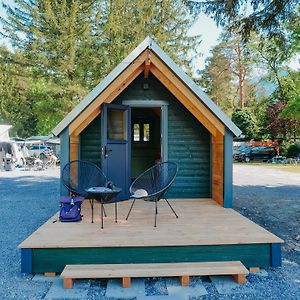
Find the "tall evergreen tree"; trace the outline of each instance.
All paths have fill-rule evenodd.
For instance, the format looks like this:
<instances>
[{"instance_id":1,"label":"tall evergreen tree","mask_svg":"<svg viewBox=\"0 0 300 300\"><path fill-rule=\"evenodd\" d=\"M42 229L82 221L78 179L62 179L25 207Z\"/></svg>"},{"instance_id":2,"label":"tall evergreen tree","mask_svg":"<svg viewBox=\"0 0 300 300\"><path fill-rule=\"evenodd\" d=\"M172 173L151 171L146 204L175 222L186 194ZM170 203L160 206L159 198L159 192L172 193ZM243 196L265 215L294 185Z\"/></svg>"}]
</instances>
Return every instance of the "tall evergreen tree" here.
<instances>
[{"instance_id":1,"label":"tall evergreen tree","mask_svg":"<svg viewBox=\"0 0 300 300\"><path fill-rule=\"evenodd\" d=\"M27 137L36 133L37 117L34 107L34 103L27 97L28 89L28 70L23 66L13 63L16 60L22 60L22 53L10 53L5 47L1 47L0 50L0 121L3 123L7 123L13 125L12 134L15 135Z\"/></svg>"},{"instance_id":2,"label":"tall evergreen tree","mask_svg":"<svg viewBox=\"0 0 300 300\"><path fill-rule=\"evenodd\" d=\"M208 92L225 111L232 112L233 107L238 107L242 109L249 106L253 101L253 96L255 99L255 88L253 84L251 84L252 68L252 58L248 44L242 42L239 34L232 32L225 32L221 38L221 42L212 50L212 57L207 60L207 64L203 75L208 79Z\"/></svg>"},{"instance_id":3,"label":"tall evergreen tree","mask_svg":"<svg viewBox=\"0 0 300 300\"><path fill-rule=\"evenodd\" d=\"M107 59L107 68L110 70L147 36L154 38L159 44L176 62L185 67L187 71L191 71L191 57L197 45L200 41L199 37L192 37L188 36L188 31L194 23L193 19L189 15L188 11L182 0L152 0L148 1L140 0L133 0L129 1L123 0L102 1L105 3L103 12L104 14L103 18L105 23L104 30L104 52Z\"/></svg>"},{"instance_id":4,"label":"tall evergreen tree","mask_svg":"<svg viewBox=\"0 0 300 300\"><path fill-rule=\"evenodd\" d=\"M229 115L232 113L234 106L234 90L232 69L230 60L224 55L223 50L224 43L220 43L211 50L211 55L206 61L206 65L204 70L202 73L202 83L206 91L210 96L215 103L224 111Z\"/></svg>"},{"instance_id":5,"label":"tall evergreen tree","mask_svg":"<svg viewBox=\"0 0 300 300\"><path fill-rule=\"evenodd\" d=\"M77 103L86 92L85 70L82 70L81 63L85 58L85 53L82 46L87 47L93 35L93 24L96 20L96 16L95 11L97 8L94 0L81 1L69 0L58 1L54 0L15 0L15 7L5 6L8 17L7 21L2 19L5 31L5 35L9 38L14 48L23 51L25 60L21 63L26 63L34 68L34 77L43 77L50 81L60 89L60 97L56 100L64 101L67 111L71 110L75 103Z\"/></svg>"},{"instance_id":6,"label":"tall evergreen tree","mask_svg":"<svg viewBox=\"0 0 300 300\"><path fill-rule=\"evenodd\" d=\"M29 88L28 99L35 108L39 118L46 118L46 124L38 119L37 130L41 133L45 133L61 118L77 104L88 91L92 88L104 77L136 46L148 35L152 36L167 52L174 59L189 71L191 67L191 57L196 46L199 41L199 37L189 37L187 33L193 23L182 0L153 0L149 1L135 0L130 1L122 0L88 0L84 1L72 0L15 0L15 6L5 5L8 19L1 19L4 30L3 35L10 39L12 46L23 54L15 62L31 71L26 75L32 78L28 82ZM51 114L51 119L46 115Z\"/></svg>"},{"instance_id":7,"label":"tall evergreen tree","mask_svg":"<svg viewBox=\"0 0 300 300\"><path fill-rule=\"evenodd\" d=\"M248 96L247 91L251 92L245 88L251 75L251 57L249 48L247 43L243 42L242 41L240 34L234 31L229 31L223 35L224 46L223 51L225 56L229 59L231 65L232 73L235 78L237 83L238 103L238 107L242 109L247 105L247 100Z\"/></svg>"}]
</instances>

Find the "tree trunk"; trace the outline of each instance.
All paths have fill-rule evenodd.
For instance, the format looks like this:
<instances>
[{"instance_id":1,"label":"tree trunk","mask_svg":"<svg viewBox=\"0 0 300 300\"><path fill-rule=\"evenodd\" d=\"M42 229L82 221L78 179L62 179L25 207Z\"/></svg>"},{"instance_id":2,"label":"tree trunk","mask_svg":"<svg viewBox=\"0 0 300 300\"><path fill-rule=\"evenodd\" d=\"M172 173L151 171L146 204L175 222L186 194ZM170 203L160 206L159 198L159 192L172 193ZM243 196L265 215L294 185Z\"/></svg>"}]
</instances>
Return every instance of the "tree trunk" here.
<instances>
[{"instance_id":1,"label":"tree trunk","mask_svg":"<svg viewBox=\"0 0 300 300\"><path fill-rule=\"evenodd\" d=\"M239 92L239 108L243 109L245 105L244 94L244 80L245 76L244 71L242 57L242 51L239 39L237 42L236 52L237 54L237 63L238 71L237 69Z\"/></svg>"}]
</instances>

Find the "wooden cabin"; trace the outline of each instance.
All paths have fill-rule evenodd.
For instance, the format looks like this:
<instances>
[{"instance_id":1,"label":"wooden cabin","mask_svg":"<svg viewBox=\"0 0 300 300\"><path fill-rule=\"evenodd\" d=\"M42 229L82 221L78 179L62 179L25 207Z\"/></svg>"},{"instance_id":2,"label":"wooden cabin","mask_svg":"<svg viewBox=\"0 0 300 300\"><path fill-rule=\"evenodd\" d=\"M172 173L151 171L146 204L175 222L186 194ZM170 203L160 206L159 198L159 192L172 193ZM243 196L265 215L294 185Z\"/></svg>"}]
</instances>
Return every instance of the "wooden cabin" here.
<instances>
[{"instance_id":1,"label":"wooden cabin","mask_svg":"<svg viewBox=\"0 0 300 300\"><path fill-rule=\"evenodd\" d=\"M139 208L129 221L122 220L116 224L107 216L105 229L101 230L98 223L90 224L88 205L83 207L84 217L82 222L69 224L52 221L58 216L53 217L20 245L22 249L22 272L61 272L66 264L91 263L135 263L194 262L238 260L248 267L264 267L281 265L280 247L282 240L232 210L232 141L234 136L238 136L241 132L188 75L150 38L146 39L134 50L62 120L52 132L61 139L61 167L72 160L88 160L100 165L107 177L123 190L121 197L128 200L129 187L133 179L157 161L175 161L180 168L176 179L168 193L168 198L172 200L179 214L179 219L173 218L162 203L157 229L153 229L151 207L143 201L137 204ZM125 201L120 204L120 214L125 216L131 201ZM66 191L62 186L61 193L66 195Z\"/></svg>"},{"instance_id":2,"label":"wooden cabin","mask_svg":"<svg viewBox=\"0 0 300 300\"><path fill-rule=\"evenodd\" d=\"M242 133L214 103L164 52L153 40L147 38L97 86L61 121L53 131L56 136L60 136L62 148L61 159L63 165L70 160L89 160L101 166L108 178L114 182L123 189L123 198L129 197L128 192L131 181L144 170L153 165L157 160L166 161L176 161L179 167L179 173L169 193L170 198L212 198L224 207L232 207L232 138Z\"/></svg>"}]
</instances>

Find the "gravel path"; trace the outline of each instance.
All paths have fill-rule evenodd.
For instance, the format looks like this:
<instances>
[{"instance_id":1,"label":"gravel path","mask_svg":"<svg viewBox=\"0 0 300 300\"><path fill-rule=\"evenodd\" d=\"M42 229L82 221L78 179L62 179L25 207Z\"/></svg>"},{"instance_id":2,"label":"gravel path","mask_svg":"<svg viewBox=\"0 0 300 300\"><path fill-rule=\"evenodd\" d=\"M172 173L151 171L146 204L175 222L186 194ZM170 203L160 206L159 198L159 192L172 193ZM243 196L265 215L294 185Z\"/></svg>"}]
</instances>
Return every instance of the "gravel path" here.
<instances>
[{"instance_id":1,"label":"gravel path","mask_svg":"<svg viewBox=\"0 0 300 300\"><path fill-rule=\"evenodd\" d=\"M212 280L207 277L195 279L195 286L188 289L192 292L191 300L208 299L300 299L300 234L299 230L300 216L300 175L258 166L236 164L234 168L234 208L250 219L261 225L286 241L283 247L283 267L264 270L258 274L250 274L246 286L236 288L226 284L226 280L222 281ZM59 178L59 169L53 169L44 171L26 171L0 172L0 197L1 201L0 236L1 253L0 268L0 299L42 299L46 296L50 299L52 289L55 284L50 281L38 280L32 280L32 275L20 275L20 250L15 247L58 210ZM151 279L144 282L146 298L152 300L167 299L187 299L186 290L172 294L172 283L164 279L159 280ZM104 297L105 293L110 295L112 283L91 281L88 285L86 293L82 299L109 299ZM135 299L135 297L124 297L126 299ZM114 286L112 292L117 292ZM68 298L63 296L57 299Z\"/></svg>"},{"instance_id":2,"label":"gravel path","mask_svg":"<svg viewBox=\"0 0 300 300\"><path fill-rule=\"evenodd\" d=\"M0 270L0 299L42 299L48 289L48 285L42 285L34 283L30 280L32 275L23 276L20 272L21 261L20 256L20 250L16 248L21 242L40 226L52 215L58 210L57 196L59 195L59 168L42 171L24 171L0 172L0 197L1 201L0 212L1 217L0 220L0 247L1 251Z\"/></svg>"},{"instance_id":3,"label":"gravel path","mask_svg":"<svg viewBox=\"0 0 300 300\"><path fill-rule=\"evenodd\" d=\"M265 228L284 240L283 254L293 261L300 265L300 174L271 169L258 166L238 165L234 165L234 208L247 217Z\"/></svg>"}]
</instances>

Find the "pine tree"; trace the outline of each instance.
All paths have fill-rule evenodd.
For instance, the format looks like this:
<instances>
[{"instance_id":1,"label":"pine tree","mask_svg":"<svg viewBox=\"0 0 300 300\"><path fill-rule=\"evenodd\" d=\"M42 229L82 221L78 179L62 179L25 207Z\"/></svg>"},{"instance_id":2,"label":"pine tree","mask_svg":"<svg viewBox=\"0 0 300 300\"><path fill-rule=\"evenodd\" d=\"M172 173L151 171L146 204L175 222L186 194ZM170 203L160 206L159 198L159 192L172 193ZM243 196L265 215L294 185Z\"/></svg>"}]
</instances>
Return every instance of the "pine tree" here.
<instances>
[{"instance_id":1,"label":"pine tree","mask_svg":"<svg viewBox=\"0 0 300 300\"><path fill-rule=\"evenodd\" d=\"M50 81L60 89L60 97L57 101L64 101L66 106L66 110L70 111L86 92L85 76L81 66L81 61L85 59L85 54L82 49L82 45L87 46L91 40L92 32L93 28L92 25L96 17L95 10L96 8L93 0L82 1L68 0L59 1L55 0L16 0L16 7L5 6L8 16L8 21L2 20L6 34L11 41L14 47L23 51L25 58L25 63L34 68L34 77L43 77Z\"/></svg>"},{"instance_id":2,"label":"pine tree","mask_svg":"<svg viewBox=\"0 0 300 300\"><path fill-rule=\"evenodd\" d=\"M16 0L14 8L5 4L8 20L0 19L4 28L4 35L9 38L14 49L23 54L14 62L27 70L28 82L28 100L34 108L38 118L36 127L39 133L45 133L80 101L87 92L97 84L135 47L148 35L154 38L170 56L184 67L187 71L191 71L191 58L195 54L194 50L199 42L199 37L189 37L187 33L193 23L188 11L182 0L153 0L149 1L135 0L88 0L84 1L72 0ZM46 120L43 125L42 117Z\"/></svg>"},{"instance_id":3,"label":"pine tree","mask_svg":"<svg viewBox=\"0 0 300 300\"><path fill-rule=\"evenodd\" d=\"M255 89L254 85L250 83L250 81L252 74L252 57L249 49L248 44L242 42L239 34L225 32L221 38L221 42L212 50L212 57L207 60L207 64L205 69L204 76L208 79L209 93L216 102L227 112L232 112L233 107L238 107L242 109L249 106L250 102L253 103L253 97L255 93L254 89Z\"/></svg>"},{"instance_id":4,"label":"pine tree","mask_svg":"<svg viewBox=\"0 0 300 300\"><path fill-rule=\"evenodd\" d=\"M223 51L224 43L220 43L211 50L211 55L206 61L206 65L204 70L202 74L202 84L206 87L206 91L218 106L225 112L230 115L232 113L234 106L234 94L233 77L231 65L231 61L224 55Z\"/></svg>"},{"instance_id":5,"label":"pine tree","mask_svg":"<svg viewBox=\"0 0 300 300\"><path fill-rule=\"evenodd\" d=\"M141 0L134 0L130 1L122 0L102 1L106 4L103 17L105 21L104 34L106 36L104 44L107 68L110 70L115 66L135 47L147 36L152 37L176 62L185 67L187 71L191 71L191 60L196 45L200 42L199 36L193 37L188 37L188 31L194 22L190 17L187 9L182 0L151 0L147 1Z\"/></svg>"},{"instance_id":6,"label":"pine tree","mask_svg":"<svg viewBox=\"0 0 300 300\"><path fill-rule=\"evenodd\" d=\"M224 34L222 38L224 42L223 51L224 55L230 60L231 69L237 83L238 103L238 107L242 109L247 105L247 100L248 96L246 87L248 79L251 78L251 54L247 43L243 42L240 34L236 32L231 31Z\"/></svg>"},{"instance_id":7,"label":"pine tree","mask_svg":"<svg viewBox=\"0 0 300 300\"><path fill-rule=\"evenodd\" d=\"M0 122L13 125L12 134L20 136L27 137L36 133L37 117L34 107L34 103L27 97L28 87L28 73L25 67L22 67L18 64L12 63L16 60L22 60L22 53L10 53L5 47L1 47L0 50Z\"/></svg>"}]
</instances>

